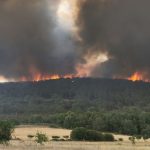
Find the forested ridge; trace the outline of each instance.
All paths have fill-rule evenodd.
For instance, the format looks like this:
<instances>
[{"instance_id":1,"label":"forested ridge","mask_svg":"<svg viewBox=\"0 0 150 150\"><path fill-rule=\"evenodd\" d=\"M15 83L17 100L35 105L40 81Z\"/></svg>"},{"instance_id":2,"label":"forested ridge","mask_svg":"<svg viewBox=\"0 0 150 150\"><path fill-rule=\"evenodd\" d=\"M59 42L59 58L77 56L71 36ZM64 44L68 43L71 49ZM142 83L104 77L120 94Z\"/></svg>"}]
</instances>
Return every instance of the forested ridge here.
<instances>
[{"instance_id":1,"label":"forested ridge","mask_svg":"<svg viewBox=\"0 0 150 150\"><path fill-rule=\"evenodd\" d=\"M142 82L133 82L125 80L98 79L86 78L76 78L74 79L67 79L53 80L37 82L32 82L10 83L0 84L0 114L25 114L36 113L34 114L55 113L62 113L68 111L86 111L94 108L94 111L105 110L109 111L110 110L119 109L125 107L135 106L145 110L149 110L150 106L150 84Z\"/></svg>"},{"instance_id":2,"label":"forested ridge","mask_svg":"<svg viewBox=\"0 0 150 150\"><path fill-rule=\"evenodd\" d=\"M146 83L141 81L134 82L126 80L101 79L85 78L75 78L73 79L66 79L52 80L36 82L31 82L9 83L0 84L0 115L1 119L11 119L17 122L22 123L45 123L66 128L86 127L87 128L102 131L106 131L127 134L136 134L140 135L144 132L149 134L150 128L150 83Z\"/></svg>"}]
</instances>

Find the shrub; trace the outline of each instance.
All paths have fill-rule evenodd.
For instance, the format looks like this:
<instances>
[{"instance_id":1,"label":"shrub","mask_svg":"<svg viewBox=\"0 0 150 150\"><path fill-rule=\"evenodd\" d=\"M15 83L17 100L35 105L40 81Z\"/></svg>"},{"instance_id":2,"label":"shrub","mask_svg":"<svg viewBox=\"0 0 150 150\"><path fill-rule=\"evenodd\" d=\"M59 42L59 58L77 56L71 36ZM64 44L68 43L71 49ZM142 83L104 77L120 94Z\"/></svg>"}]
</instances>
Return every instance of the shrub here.
<instances>
[{"instance_id":1,"label":"shrub","mask_svg":"<svg viewBox=\"0 0 150 150\"><path fill-rule=\"evenodd\" d=\"M30 135L30 134L26 136L31 139L35 136L34 135Z\"/></svg>"},{"instance_id":2,"label":"shrub","mask_svg":"<svg viewBox=\"0 0 150 150\"><path fill-rule=\"evenodd\" d=\"M6 121L1 121L0 124L0 143L7 143L10 139L11 141L12 136L11 138L11 135L14 130L14 124L10 122Z\"/></svg>"},{"instance_id":3,"label":"shrub","mask_svg":"<svg viewBox=\"0 0 150 150\"><path fill-rule=\"evenodd\" d=\"M117 140L122 141L123 141L123 138L120 138Z\"/></svg>"},{"instance_id":4,"label":"shrub","mask_svg":"<svg viewBox=\"0 0 150 150\"><path fill-rule=\"evenodd\" d=\"M129 140L133 143L131 144L135 144L135 138L136 137L133 136L129 137Z\"/></svg>"},{"instance_id":5,"label":"shrub","mask_svg":"<svg viewBox=\"0 0 150 150\"><path fill-rule=\"evenodd\" d=\"M78 128L74 129L71 133L71 136L70 136L72 140L79 141L114 141L114 136L111 134L103 134L100 132L93 130L88 130L84 128Z\"/></svg>"},{"instance_id":6,"label":"shrub","mask_svg":"<svg viewBox=\"0 0 150 150\"><path fill-rule=\"evenodd\" d=\"M104 137L104 141L114 141L115 140L113 135L111 134L107 134L109 133L103 135Z\"/></svg>"},{"instance_id":7,"label":"shrub","mask_svg":"<svg viewBox=\"0 0 150 150\"><path fill-rule=\"evenodd\" d=\"M139 140L143 137L140 135L136 135L136 139Z\"/></svg>"},{"instance_id":8,"label":"shrub","mask_svg":"<svg viewBox=\"0 0 150 150\"><path fill-rule=\"evenodd\" d=\"M103 141L104 139L104 138L103 134L94 130L88 130L87 129L86 134L85 140L88 141Z\"/></svg>"},{"instance_id":9,"label":"shrub","mask_svg":"<svg viewBox=\"0 0 150 150\"><path fill-rule=\"evenodd\" d=\"M67 135L66 136L62 136L64 137L62 138L69 139L69 136Z\"/></svg>"},{"instance_id":10,"label":"shrub","mask_svg":"<svg viewBox=\"0 0 150 150\"><path fill-rule=\"evenodd\" d=\"M60 140L60 136L52 136L52 141L59 141Z\"/></svg>"},{"instance_id":11,"label":"shrub","mask_svg":"<svg viewBox=\"0 0 150 150\"><path fill-rule=\"evenodd\" d=\"M35 138L36 138L35 141L40 144L43 144L44 142L48 142L48 138L46 134L41 133L37 132Z\"/></svg>"},{"instance_id":12,"label":"shrub","mask_svg":"<svg viewBox=\"0 0 150 150\"><path fill-rule=\"evenodd\" d=\"M82 128L76 128L73 130L72 131L70 136L72 140L79 141L84 141L86 136L87 130L88 129Z\"/></svg>"},{"instance_id":13,"label":"shrub","mask_svg":"<svg viewBox=\"0 0 150 150\"><path fill-rule=\"evenodd\" d=\"M57 139L61 138L59 137L61 136L52 136L52 138Z\"/></svg>"}]
</instances>

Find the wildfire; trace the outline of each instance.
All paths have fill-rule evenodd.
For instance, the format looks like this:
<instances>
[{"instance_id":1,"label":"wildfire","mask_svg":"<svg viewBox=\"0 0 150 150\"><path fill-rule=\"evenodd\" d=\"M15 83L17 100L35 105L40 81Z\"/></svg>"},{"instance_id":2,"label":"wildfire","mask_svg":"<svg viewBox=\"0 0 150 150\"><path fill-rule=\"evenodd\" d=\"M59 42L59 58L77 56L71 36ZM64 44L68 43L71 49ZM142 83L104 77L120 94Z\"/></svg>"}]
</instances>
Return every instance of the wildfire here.
<instances>
[{"instance_id":1,"label":"wildfire","mask_svg":"<svg viewBox=\"0 0 150 150\"><path fill-rule=\"evenodd\" d=\"M141 81L150 82L149 79L145 79L143 75L144 74L142 74L139 72L135 72L132 76L127 79L135 82L136 81Z\"/></svg>"},{"instance_id":2,"label":"wildfire","mask_svg":"<svg viewBox=\"0 0 150 150\"><path fill-rule=\"evenodd\" d=\"M30 81L30 80L35 82L49 80L55 80L63 78L65 79L70 78L70 79L76 77L73 75L63 75L65 76L61 75L53 74L55 75L47 75L37 74L33 77L31 78L33 79L29 79L25 77L23 77L19 80L24 81Z\"/></svg>"},{"instance_id":3,"label":"wildfire","mask_svg":"<svg viewBox=\"0 0 150 150\"><path fill-rule=\"evenodd\" d=\"M49 80L55 80L63 78L65 79L69 78L71 79L75 77L78 77L72 74L61 75L57 74L44 74L39 71L35 66L31 65L29 69L30 76L23 76L16 81L33 81L35 82Z\"/></svg>"},{"instance_id":4,"label":"wildfire","mask_svg":"<svg viewBox=\"0 0 150 150\"><path fill-rule=\"evenodd\" d=\"M132 76L127 79L133 81L138 81L143 79L142 75L138 72L135 72Z\"/></svg>"}]
</instances>

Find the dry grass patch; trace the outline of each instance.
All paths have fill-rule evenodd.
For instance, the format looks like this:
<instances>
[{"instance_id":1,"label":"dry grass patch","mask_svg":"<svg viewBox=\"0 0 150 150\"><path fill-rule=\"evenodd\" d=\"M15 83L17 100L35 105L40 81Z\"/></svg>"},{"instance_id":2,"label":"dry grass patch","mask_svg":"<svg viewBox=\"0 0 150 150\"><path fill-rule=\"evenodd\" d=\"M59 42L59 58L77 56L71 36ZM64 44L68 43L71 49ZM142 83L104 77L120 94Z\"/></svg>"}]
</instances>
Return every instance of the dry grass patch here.
<instances>
[{"instance_id":1,"label":"dry grass patch","mask_svg":"<svg viewBox=\"0 0 150 150\"><path fill-rule=\"evenodd\" d=\"M36 135L37 132L45 133L51 140L52 135L53 136L59 136L63 138L63 136L70 136L71 130L64 129L50 128L46 126L19 126L14 130L13 137L14 137L24 140L28 140L28 135Z\"/></svg>"},{"instance_id":2,"label":"dry grass patch","mask_svg":"<svg viewBox=\"0 0 150 150\"><path fill-rule=\"evenodd\" d=\"M129 136L118 135L114 135L116 139L123 138L123 142L79 142L54 142L50 141L46 143L43 145L38 144L32 140L27 137L27 135L34 135L38 132L37 131L44 133L45 133L49 136L47 137L56 136L61 136L61 137L65 136L70 135L71 130L61 129L56 129L43 126L20 126L16 128L14 134L13 132L13 136L21 140L13 140L11 141L9 146L0 145L0 150L150 150L150 141L145 142L143 141L139 141L134 145L133 146L129 140L128 141Z\"/></svg>"}]
</instances>

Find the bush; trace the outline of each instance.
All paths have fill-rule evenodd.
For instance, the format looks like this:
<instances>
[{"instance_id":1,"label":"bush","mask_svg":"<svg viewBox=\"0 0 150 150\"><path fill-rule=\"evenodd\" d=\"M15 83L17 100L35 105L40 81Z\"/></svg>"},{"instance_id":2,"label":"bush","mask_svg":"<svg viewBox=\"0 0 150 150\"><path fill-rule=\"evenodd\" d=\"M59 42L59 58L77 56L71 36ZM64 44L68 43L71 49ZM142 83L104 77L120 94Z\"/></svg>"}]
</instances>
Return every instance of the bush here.
<instances>
[{"instance_id":1,"label":"bush","mask_svg":"<svg viewBox=\"0 0 150 150\"><path fill-rule=\"evenodd\" d=\"M52 141L60 141L60 136L52 136Z\"/></svg>"},{"instance_id":2,"label":"bush","mask_svg":"<svg viewBox=\"0 0 150 150\"><path fill-rule=\"evenodd\" d=\"M143 137L140 135L136 135L136 139L139 140Z\"/></svg>"},{"instance_id":3,"label":"bush","mask_svg":"<svg viewBox=\"0 0 150 150\"><path fill-rule=\"evenodd\" d=\"M11 136L11 135L14 130L14 124L11 122L5 121L1 121L0 124L0 143L5 143L9 141L9 139L10 141L12 137Z\"/></svg>"},{"instance_id":4,"label":"bush","mask_svg":"<svg viewBox=\"0 0 150 150\"><path fill-rule=\"evenodd\" d=\"M88 130L84 128L78 128L74 129L71 133L70 138L71 136L71 140L80 141L114 141L114 136L111 134L103 134L100 132L93 130Z\"/></svg>"},{"instance_id":5,"label":"bush","mask_svg":"<svg viewBox=\"0 0 150 150\"><path fill-rule=\"evenodd\" d=\"M69 136L67 135L66 136L62 136L64 137L62 138L69 139Z\"/></svg>"},{"instance_id":6,"label":"bush","mask_svg":"<svg viewBox=\"0 0 150 150\"><path fill-rule=\"evenodd\" d=\"M48 138L46 134L41 133L37 132L35 138L36 138L35 141L40 144L43 144L44 142L48 142Z\"/></svg>"},{"instance_id":7,"label":"bush","mask_svg":"<svg viewBox=\"0 0 150 150\"><path fill-rule=\"evenodd\" d=\"M130 138L129 136L129 140L133 143L131 144L135 144L135 139L137 139L133 136L132 136Z\"/></svg>"},{"instance_id":8,"label":"bush","mask_svg":"<svg viewBox=\"0 0 150 150\"><path fill-rule=\"evenodd\" d=\"M121 138L117 139L121 142L123 141L123 138Z\"/></svg>"},{"instance_id":9,"label":"bush","mask_svg":"<svg viewBox=\"0 0 150 150\"><path fill-rule=\"evenodd\" d=\"M52 138L57 139L61 138L59 137L61 136L52 136Z\"/></svg>"},{"instance_id":10,"label":"bush","mask_svg":"<svg viewBox=\"0 0 150 150\"><path fill-rule=\"evenodd\" d=\"M26 136L31 139L35 136L34 135L30 135L30 134Z\"/></svg>"},{"instance_id":11,"label":"bush","mask_svg":"<svg viewBox=\"0 0 150 150\"><path fill-rule=\"evenodd\" d=\"M107 134L109 133L103 135L104 137L104 141L114 141L115 140L113 135L111 134Z\"/></svg>"},{"instance_id":12,"label":"bush","mask_svg":"<svg viewBox=\"0 0 150 150\"><path fill-rule=\"evenodd\" d=\"M72 131L70 136L72 140L79 141L84 141L86 136L87 130L88 129L82 128L76 128L73 130Z\"/></svg>"},{"instance_id":13,"label":"bush","mask_svg":"<svg viewBox=\"0 0 150 150\"><path fill-rule=\"evenodd\" d=\"M103 134L94 130L88 130L87 129L86 134L85 140L88 141L103 141L104 139L104 138Z\"/></svg>"}]
</instances>

